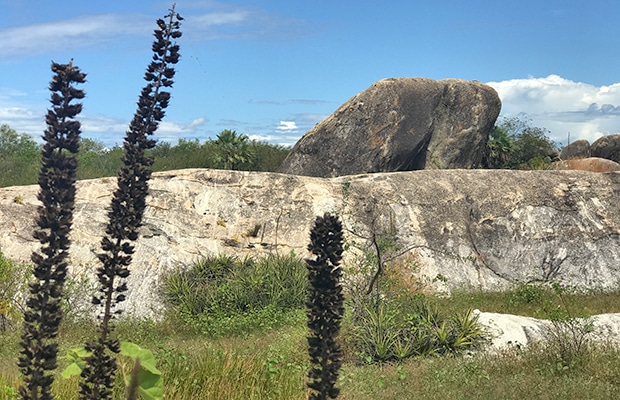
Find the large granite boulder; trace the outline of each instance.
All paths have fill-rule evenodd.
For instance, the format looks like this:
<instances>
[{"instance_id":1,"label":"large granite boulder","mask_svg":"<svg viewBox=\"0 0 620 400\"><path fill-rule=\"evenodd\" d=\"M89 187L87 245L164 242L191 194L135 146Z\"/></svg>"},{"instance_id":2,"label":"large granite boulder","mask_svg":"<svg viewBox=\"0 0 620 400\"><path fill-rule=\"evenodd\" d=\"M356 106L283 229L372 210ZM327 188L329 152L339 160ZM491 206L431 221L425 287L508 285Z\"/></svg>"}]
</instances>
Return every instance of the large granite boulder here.
<instances>
[{"instance_id":1,"label":"large granite boulder","mask_svg":"<svg viewBox=\"0 0 620 400\"><path fill-rule=\"evenodd\" d=\"M364 173L449 168L473 168L478 166L486 153L487 138L500 112L501 102L494 89L479 82L450 79L437 81L423 78L382 79L347 101L329 117L314 127L298 141L278 171L289 174L322 177L331 177Z\"/></svg>"},{"instance_id":2,"label":"large granite boulder","mask_svg":"<svg viewBox=\"0 0 620 400\"><path fill-rule=\"evenodd\" d=\"M592 157L596 157L603 158L614 161L620 163L620 133L604 136L595 141L591 146L590 151Z\"/></svg>"},{"instance_id":3,"label":"large granite boulder","mask_svg":"<svg viewBox=\"0 0 620 400\"><path fill-rule=\"evenodd\" d=\"M430 170L350 176L329 179L269 173L190 169L153 174L144 219L131 270L127 306L130 311L141 316L157 316L161 306L157 289L163 273L187 266L206 256L221 253L255 256L277 251L284 255L292 251L306 257L310 229L316 216L328 211L340 213L347 229L357 234L344 233L348 239L364 244L361 238L388 232L394 235L402 249L401 264L410 268L410 278L431 290L447 291L461 287L497 290L513 283L559 280L569 285L596 290L616 289L620 279L620 173L595 173L579 171L439 170ZM70 252L72 273L92 274L99 263L96 257L107 220L106 210L116 187L115 178L104 178L78 182ZM0 248L5 255L17 259L28 259L39 244L32 236L39 203L37 199L38 186L0 187ZM344 263L353 269L360 257L352 247L344 255Z\"/></svg>"},{"instance_id":4,"label":"large granite boulder","mask_svg":"<svg viewBox=\"0 0 620 400\"><path fill-rule=\"evenodd\" d=\"M567 160L577 158L585 158L590 157L590 144L587 140L581 139L583 140L578 140L564 147L561 151L559 157L562 160Z\"/></svg>"}]
</instances>

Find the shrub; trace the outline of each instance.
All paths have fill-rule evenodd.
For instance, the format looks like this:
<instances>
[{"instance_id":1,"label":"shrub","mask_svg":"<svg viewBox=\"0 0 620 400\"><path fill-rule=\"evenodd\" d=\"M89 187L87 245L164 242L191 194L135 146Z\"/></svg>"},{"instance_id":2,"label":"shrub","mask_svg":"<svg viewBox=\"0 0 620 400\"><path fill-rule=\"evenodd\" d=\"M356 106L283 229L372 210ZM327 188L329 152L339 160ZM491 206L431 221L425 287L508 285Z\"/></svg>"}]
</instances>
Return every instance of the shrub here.
<instances>
[{"instance_id":1,"label":"shrub","mask_svg":"<svg viewBox=\"0 0 620 400\"><path fill-rule=\"evenodd\" d=\"M544 346L547 353L554 361L555 365L561 366L560 370L569 369L588 360L591 354L591 334L593 331L593 323L589 317L577 318L575 312L572 308L568 295L575 292L575 289L558 282L552 282L551 286L556 297L556 302L546 302L543 308L551 323L549 327L544 333L545 341Z\"/></svg>"},{"instance_id":2,"label":"shrub","mask_svg":"<svg viewBox=\"0 0 620 400\"><path fill-rule=\"evenodd\" d=\"M302 309L305 304L308 286L305 266L303 260L293 254L284 256L271 255L258 259L248 258L242 259L232 256L221 255L208 257L195 263L187 269L180 269L165 275L160 290L169 311L180 316L183 321L198 328L208 334L218 336L228 333L235 334L243 334L255 329L275 327L281 325L288 312Z\"/></svg>"},{"instance_id":3,"label":"shrub","mask_svg":"<svg viewBox=\"0 0 620 400\"><path fill-rule=\"evenodd\" d=\"M471 309L467 312L445 317L427 301L424 295L405 295L397 299L384 297L380 300L372 299L365 303L361 311L354 311L360 314L350 330L351 341L358 356L366 362L381 362L406 359L412 356L421 356L453 354L474 348L484 340L484 333Z\"/></svg>"},{"instance_id":4,"label":"shrub","mask_svg":"<svg viewBox=\"0 0 620 400\"><path fill-rule=\"evenodd\" d=\"M398 236L390 213L387 228L383 228L375 221L371 227L370 234L365 237L354 232L355 237L366 239L366 244L351 243L360 251L355 269L347 280L348 299L351 318L346 331L346 339L352 346L352 351L362 360L369 362L380 362L405 359L412 356L457 353L477 346L485 336L472 311L444 316L419 292L423 285L412 280L410 276L415 266L415 258L403 256L407 253L398 242Z\"/></svg>"},{"instance_id":5,"label":"shrub","mask_svg":"<svg viewBox=\"0 0 620 400\"><path fill-rule=\"evenodd\" d=\"M549 169L551 164L559 154L554 142L548 138L549 131L544 128L530 126L531 121L523 116L510 118L504 118L491 132L487 146L487 153L482 165L487 168L532 169Z\"/></svg>"},{"instance_id":6,"label":"shrub","mask_svg":"<svg viewBox=\"0 0 620 400\"><path fill-rule=\"evenodd\" d=\"M24 295L27 289L27 278L31 272L31 264L24 262L17 262L8 258L0 251L0 333L5 330L15 326L21 319L25 306L25 302Z\"/></svg>"}]
</instances>

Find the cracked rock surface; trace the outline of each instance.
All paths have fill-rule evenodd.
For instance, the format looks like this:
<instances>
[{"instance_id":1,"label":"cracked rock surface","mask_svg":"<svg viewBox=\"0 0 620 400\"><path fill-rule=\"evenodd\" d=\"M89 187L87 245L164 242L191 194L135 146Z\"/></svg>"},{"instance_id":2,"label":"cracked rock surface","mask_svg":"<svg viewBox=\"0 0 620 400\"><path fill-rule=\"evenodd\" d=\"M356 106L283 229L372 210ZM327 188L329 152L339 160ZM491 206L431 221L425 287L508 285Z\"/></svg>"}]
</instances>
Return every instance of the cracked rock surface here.
<instances>
[{"instance_id":1,"label":"cracked rock surface","mask_svg":"<svg viewBox=\"0 0 620 400\"><path fill-rule=\"evenodd\" d=\"M187 266L202 257L217 253L257 255L278 251L281 255L293 251L305 257L311 227L316 215L329 211L342 215L349 240L363 241L359 236L392 233L415 279L436 290L445 291L464 286L493 290L501 289L513 283L560 281L579 288L609 290L616 288L620 278L620 205L618 201L620 173L596 173L580 171L437 170L427 170L321 178L268 173L189 169L154 173L143 224L129 278L128 310L140 316L156 316L160 311L156 288L162 274L172 269ZM115 188L115 178L79 181L72 237L71 264L74 271L93 271L112 193ZM9 257L27 260L38 244L32 237L37 206L38 186L0 187L0 248ZM355 259L351 252L345 252L345 263Z\"/></svg>"}]
</instances>

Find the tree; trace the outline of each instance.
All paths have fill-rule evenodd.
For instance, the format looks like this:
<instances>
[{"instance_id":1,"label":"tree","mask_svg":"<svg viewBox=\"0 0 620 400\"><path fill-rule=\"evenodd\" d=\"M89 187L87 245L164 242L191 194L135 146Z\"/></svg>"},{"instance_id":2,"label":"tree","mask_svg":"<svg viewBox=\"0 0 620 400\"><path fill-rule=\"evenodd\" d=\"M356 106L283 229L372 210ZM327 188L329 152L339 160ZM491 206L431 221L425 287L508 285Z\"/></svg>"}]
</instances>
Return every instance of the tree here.
<instances>
[{"instance_id":1,"label":"tree","mask_svg":"<svg viewBox=\"0 0 620 400\"><path fill-rule=\"evenodd\" d=\"M242 169L250 169L256 162L256 154L250 146L249 136L242 134L237 134L237 132L226 129L218 135L216 140L212 142L216 149L215 156L216 166L225 169L239 170Z\"/></svg>"},{"instance_id":2,"label":"tree","mask_svg":"<svg viewBox=\"0 0 620 400\"><path fill-rule=\"evenodd\" d=\"M507 162L512 156L514 152L515 146L513 137L509 135L507 129L497 126L495 126L489 137L488 148L488 153L485 165L487 168L496 169L504 168Z\"/></svg>"},{"instance_id":3,"label":"tree","mask_svg":"<svg viewBox=\"0 0 620 400\"><path fill-rule=\"evenodd\" d=\"M558 151L554 142L547 136L550 132L546 129L531 126L531 121L522 116L509 118L504 118L500 124L495 126L489 138L488 147L488 153L484 165L488 168L531 169L543 169L548 167L550 163L558 157Z\"/></svg>"},{"instance_id":4,"label":"tree","mask_svg":"<svg viewBox=\"0 0 620 400\"><path fill-rule=\"evenodd\" d=\"M0 125L0 155L4 157L11 156L17 156L23 158L32 158L39 154L40 148L30 135L23 133L19 134L7 124Z\"/></svg>"},{"instance_id":5,"label":"tree","mask_svg":"<svg viewBox=\"0 0 620 400\"><path fill-rule=\"evenodd\" d=\"M80 153L86 153L90 152L98 154L106 153L107 149L102 141L95 139L85 138L81 137L80 140Z\"/></svg>"},{"instance_id":6,"label":"tree","mask_svg":"<svg viewBox=\"0 0 620 400\"><path fill-rule=\"evenodd\" d=\"M27 134L23 133L19 134L8 125L4 124L0 126L0 172L0 187L16 185L32 184L37 182L39 164L41 157L41 147Z\"/></svg>"}]
</instances>

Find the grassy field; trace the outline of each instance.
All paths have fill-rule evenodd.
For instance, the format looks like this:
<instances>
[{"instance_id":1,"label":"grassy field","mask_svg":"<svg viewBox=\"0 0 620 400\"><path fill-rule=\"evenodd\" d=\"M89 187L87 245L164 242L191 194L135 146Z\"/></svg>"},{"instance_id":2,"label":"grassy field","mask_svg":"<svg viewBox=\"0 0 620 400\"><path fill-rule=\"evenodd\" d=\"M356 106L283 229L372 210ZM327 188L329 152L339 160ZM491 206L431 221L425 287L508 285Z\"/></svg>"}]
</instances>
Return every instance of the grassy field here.
<instances>
[{"instance_id":1,"label":"grassy field","mask_svg":"<svg viewBox=\"0 0 620 400\"><path fill-rule=\"evenodd\" d=\"M345 361L339 377L340 399L605 399L620 398L620 352L601 344L591 349L588 356L571 365L560 365L543 348L533 348L526 351L516 350L494 355L482 354L434 357L414 357L399 363L363 363L345 342ZM126 320L118 324L117 333L122 340L130 340L153 351L163 374L166 399L306 399L307 391L304 385L306 372L309 366L307 359L305 317L303 309L292 312L284 325L278 328L259 330L249 334L218 337L207 336L171 317L159 322ZM440 307L464 310L475 307L483 311L506 312L535 316L548 293L525 287L506 293L458 292L450 299L429 298ZM19 331L6 331L0 335L0 399L16 399L15 388L20 384L15 360L19 351ZM573 308L593 314L619 311L620 293L577 295L570 299ZM60 335L62 355L69 348L79 346L94 333L88 323L63 323ZM77 378L66 380L58 377L55 384L57 397L64 400L77 399ZM122 376L118 376L116 398L122 398ZM128 373L129 364L121 361L121 373Z\"/></svg>"}]
</instances>

